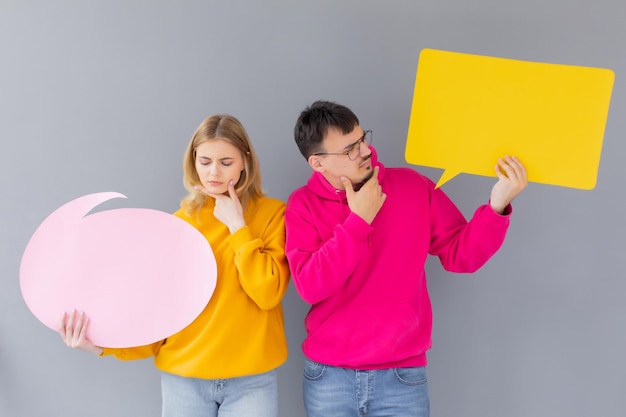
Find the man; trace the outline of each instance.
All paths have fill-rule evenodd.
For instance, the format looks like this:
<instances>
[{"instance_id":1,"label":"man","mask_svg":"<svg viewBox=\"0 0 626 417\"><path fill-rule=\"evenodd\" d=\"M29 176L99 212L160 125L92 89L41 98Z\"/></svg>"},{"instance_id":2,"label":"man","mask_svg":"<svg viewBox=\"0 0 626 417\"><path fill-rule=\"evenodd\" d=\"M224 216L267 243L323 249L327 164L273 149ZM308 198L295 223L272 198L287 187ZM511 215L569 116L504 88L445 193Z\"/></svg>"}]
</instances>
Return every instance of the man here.
<instances>
[{"instance_id":1,"label":"man","mask_svg":"<svg viewBox=\"0 0 626 417\"><path fill-rule=\"evenodd\" d=\"M468 223L450 199L427 178L409 168L386 168L379 162L374 148L370 146L372 133L362 129L355 114L347 107L331 102L317 101L302 112L295 125L295 141L314 172L307 183L290 196L286 211L286 252L295 285L300 296L312 306L305 320L307 336L302 346L305 357L304 380L304 402L308 417L373 416L429 416L429 403L425 367L427 363L426 352L431 346L432 311L426 285L424 266L428 254L438 256L445 270L457 272L475 272L501 247L508 227L512 200L528 185L524 166L514 157L503 157L494 168L499 179L492 190L489 203L479 207Z\"/></svg>"}]
</instances>

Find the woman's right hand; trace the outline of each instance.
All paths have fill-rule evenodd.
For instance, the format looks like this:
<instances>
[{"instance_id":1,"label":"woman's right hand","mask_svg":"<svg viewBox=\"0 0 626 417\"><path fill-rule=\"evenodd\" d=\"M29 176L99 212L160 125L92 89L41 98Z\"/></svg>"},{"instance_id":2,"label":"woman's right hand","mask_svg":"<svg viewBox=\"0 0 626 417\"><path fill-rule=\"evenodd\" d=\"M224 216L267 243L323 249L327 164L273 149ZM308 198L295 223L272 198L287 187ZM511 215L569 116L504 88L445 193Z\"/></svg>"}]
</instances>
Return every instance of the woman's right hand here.
<instances>
[{"instance_id":1,"label":"woman's right hand","mask_svg":"<svg viewBox=\"0 0 626 417\"><path fill-rule=\"evenodd\" d=\"M69 315L64 312L60 321L58 330L65 344L70 347L99 355L103 353L103 348L95 345L86 337L87 330L89 323L89 319L85 317L83 312L78 313L73 309Z\"/></svg>"},{"instance_id":2,"label":"woman's right hand","mask_svg":"<svg viewBox=\"0 0 626 417\"><path fill-rule=\"evenodd\" d=\"M214 216L221 222L228 227L231 234L233 234L242 227L246 225L243 214L243 209L240 200L236 193L233 180L231 179L228 184L228 195L210 193L203 186L196 186L195 189L215 199Z\"/></svg>"}]
</instances>

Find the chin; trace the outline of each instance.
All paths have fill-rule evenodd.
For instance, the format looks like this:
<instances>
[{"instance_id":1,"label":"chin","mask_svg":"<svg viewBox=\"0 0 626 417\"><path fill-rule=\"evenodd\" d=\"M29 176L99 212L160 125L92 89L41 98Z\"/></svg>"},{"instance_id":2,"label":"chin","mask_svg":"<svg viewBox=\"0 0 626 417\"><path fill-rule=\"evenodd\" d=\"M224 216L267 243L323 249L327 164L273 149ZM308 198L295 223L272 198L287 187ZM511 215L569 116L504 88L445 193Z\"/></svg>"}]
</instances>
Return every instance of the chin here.
<instances>
[{"instance_id":1,"label":"chin","mask_svg":"<svg viewBox=\"0 0 626 417\"><path fill-rule=\"evenodd\" d=\"M224 194L228 192L227 188L218 187L220 188L214 187L205 187L205 188L209 193L217 195L220 194Z\"/></svg>"},{"instance_id":2,"label":"chin","mask_svg":"<svg viewBox=\"0 0 626 417\"><path fill-rule=\"evenodd\" d=\"M369 168L362 181L363 183L368 181L373 175L374 171L373 169Z\"/></svg>"}]
</instances>

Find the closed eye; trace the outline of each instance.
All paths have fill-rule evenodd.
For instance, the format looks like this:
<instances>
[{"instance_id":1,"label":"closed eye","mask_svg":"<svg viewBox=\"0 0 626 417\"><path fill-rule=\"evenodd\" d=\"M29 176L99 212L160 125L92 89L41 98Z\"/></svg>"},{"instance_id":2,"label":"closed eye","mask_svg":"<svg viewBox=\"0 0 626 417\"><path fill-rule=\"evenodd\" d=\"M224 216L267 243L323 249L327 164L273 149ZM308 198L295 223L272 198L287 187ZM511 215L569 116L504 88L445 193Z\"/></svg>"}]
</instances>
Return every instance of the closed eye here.
<instances>
[{"instance_id":1,"label":"closed eye","mask_svg":"<svg viewBox=\"0 0 626 417\"><path fill-rule=\"evenodd\" d=\"M364 138L361 138L356 142L349 148L348 153L353 152L355 149L359 148L361 144L364 140Z\"/></svg>"},{"instance_id":2,"label":"closed eye","mask_svg":"<svg viewBox=\"0 0 626 417\"><path fill-rule=\"evenodd\" d=\"M366 136L365 132L364 134L359 140L354 143L350 145L346 153L349 153L354 151L358 148L360 148L360 146L365 140Z\"/></svg>"},{"instance_id":3,"label":"closed eye","mask_svg":"<svg viewBox=\"0 0 626 417\"><path fill-rule=\"evenodd\" d=\"M234 162L233 158L224 158L219 160L221 164L222 165L226 167L231 166ZM210 165L213 161L212 160L208 158L200 157L199 160L200 164L204 166Z\"/></svg>"}]
</instances>

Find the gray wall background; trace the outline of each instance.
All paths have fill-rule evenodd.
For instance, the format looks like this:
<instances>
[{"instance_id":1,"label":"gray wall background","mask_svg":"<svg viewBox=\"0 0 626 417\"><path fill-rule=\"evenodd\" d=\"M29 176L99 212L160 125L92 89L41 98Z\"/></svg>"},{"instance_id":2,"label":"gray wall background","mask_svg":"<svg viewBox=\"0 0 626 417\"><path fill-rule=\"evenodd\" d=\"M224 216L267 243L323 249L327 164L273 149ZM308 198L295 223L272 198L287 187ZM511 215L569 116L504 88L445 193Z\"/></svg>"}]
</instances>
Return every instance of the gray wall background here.
<instances>
[{"instance_id":1,"label":"gray wall background","mask_svg":"<svg viewBox=\"0 0 626 417\"><path fill-rule=\"evenodd\" d=\"M57 334L40 324L26 307L20 294L18 272L23 250L34 230L50 212L71 199L93 192L118 191L129 197L104 204L102 208L145 207L174 212L183 193L181 159L186 143L202 118L215 112L229 112L240 118L253 138L261 160L265 190L282 201L309 176L309 168L292 141L293 123L304 106L319 98L338 101L354 109L365 128L372 129L381 160L388 165L404 165L404 149L419 51L424 47L535 61L610 68L617 73L596 188L590 192L532 183L516 201L510 233L502 249L487 266L471 277L445 273L434 259L427 264L435 317L434 346L430 354L429 377L433 417L624 416L626 379L625 272L623 249L624 221L625 86L626 58L624 51L626 4L621 0L473 0L377 1L373 0L269 1L238 0L220 1L28 1L1 0L0 5L0 243L0 416L160 416L160 382L151 360L128 362L99 358L66 348ZM290 358L279 371L281 416L302 416L300 344L304 336L302 321L308 307L291 287L284 302ZM443 187L468 217L487 198L495 179L461 174ZM435 180L442 170L414 167Z\"/></svg>"}]
</instances>

